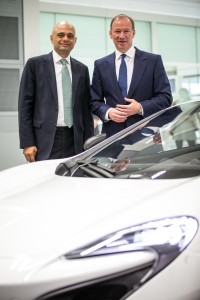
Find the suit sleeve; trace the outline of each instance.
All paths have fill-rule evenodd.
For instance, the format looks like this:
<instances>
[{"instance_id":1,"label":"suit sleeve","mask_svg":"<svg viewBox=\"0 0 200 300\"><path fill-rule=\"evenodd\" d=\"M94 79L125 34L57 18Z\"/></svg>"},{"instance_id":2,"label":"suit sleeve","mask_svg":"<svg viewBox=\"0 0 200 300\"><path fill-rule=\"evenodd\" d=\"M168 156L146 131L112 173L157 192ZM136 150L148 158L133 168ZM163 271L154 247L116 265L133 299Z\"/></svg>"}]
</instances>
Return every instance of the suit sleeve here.
<instances>
[{"instance_id":1,"label":"suit sleeve","mask_svg":"<svg viewBox=\"0 0 200 300\"><path fill-rule=\"evenodd\" d=\"M91 103L90 103L93 114L98 116L101 120L103 122L105 118L106 113L110 106L105 103L105 95L103 87L101 78L100 77L98 65L96 60L94 66L93 76L92 80L91 89Z\"/></svg>"},{"instance_id":2,"label":"suit sleeve","mask_svg":"<svg viewBox=\"0 0 200 300\"><path fill-rule=\"evenodd\" d=\"M26 64L22 74L19 91L18 106L18 112L19 132L20 144L20 148L22 148L35 145L35 140L33 128L33 115L34 111L35 95L35 82L34 67L32 62L30 58Z\"/></svg>"},{"instance_id":3,"label":"suit sleeve","mask_svg":"<svg viewBox=\"0 0 200 300\"><path fill-rule=\"evenodd\" d=\"M83 106L84 104L83 110L83 114L84 114L83 118L84 134L84 141L90 137L94 135L94 124L93 115L90 108L90 82L89 71L87 67L86 69L85 82L84 97Z\"/></svg>"},{"instance_id":4,"label":"suit sleeve","mask_svg":"<svg viewBox=\"0 0 200 300\"><path fill-rule=\"evenodd\" d=\"M152 78L148 80L145 79L145 85L143 85L143 92L141 87L141 90L143 94L143 98L144 98L145 90L146 89L152 92L141 102L144 110L144 117L146 117L154 113L170 106L171 106L173 98L172 97L170 84L164 67L162 59L160 55L156 55L156 60L154 64L154 68L152 69L150 74L149 74ZM140 100L140 95L138 95L138 100Z\"/></svg>"}]
</instances>

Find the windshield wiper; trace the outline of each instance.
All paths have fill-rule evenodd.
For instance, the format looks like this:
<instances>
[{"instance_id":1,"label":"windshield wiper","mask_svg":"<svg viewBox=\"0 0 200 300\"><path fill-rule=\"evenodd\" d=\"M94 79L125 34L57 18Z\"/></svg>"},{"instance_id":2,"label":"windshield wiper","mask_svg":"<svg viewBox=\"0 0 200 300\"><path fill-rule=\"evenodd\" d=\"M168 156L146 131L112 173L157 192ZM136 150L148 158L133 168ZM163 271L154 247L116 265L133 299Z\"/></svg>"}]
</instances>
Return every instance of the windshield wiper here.
<instances>
[{"instance_id":1,"label":"windshield wiper","mask_svg":"<svg viewBox=\"0 0 200 300\"><path fill-rule=\"evenodd\" d=\"M83 172L91 177L100 178L113 178L115 174L115 171L105 166L98 164L98 160L87 162L79 160L77 163L79 165L78 168L80 168Z\"/></svg>"}]
</instances>

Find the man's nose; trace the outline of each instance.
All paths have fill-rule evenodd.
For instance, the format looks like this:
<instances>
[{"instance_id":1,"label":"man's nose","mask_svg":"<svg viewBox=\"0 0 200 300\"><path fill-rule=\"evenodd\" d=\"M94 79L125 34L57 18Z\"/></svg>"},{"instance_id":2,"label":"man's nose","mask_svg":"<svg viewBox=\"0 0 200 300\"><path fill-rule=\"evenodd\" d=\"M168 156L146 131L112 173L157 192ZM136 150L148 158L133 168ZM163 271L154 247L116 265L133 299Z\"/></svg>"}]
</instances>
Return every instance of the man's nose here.
<instances>
[{"instance_id":1,"label":"man's nose","mask_svg":"<svg viewBox=\"0 0 200 300\"><path fill-rule=\"evenodd\" d=\"M63 36L63 40L68 40L68 35L67 34Z\"/></svg>"},{"instance_id":2,"label":"man's nose","mask_svg":"<svg viewBox=\"0 0 200 300\"><path fill-rule=\"evenodd\" d=\"M122 30L119 35L120 38L124 38L125 36L125 34Z\"/></svg>"}]
</instances>

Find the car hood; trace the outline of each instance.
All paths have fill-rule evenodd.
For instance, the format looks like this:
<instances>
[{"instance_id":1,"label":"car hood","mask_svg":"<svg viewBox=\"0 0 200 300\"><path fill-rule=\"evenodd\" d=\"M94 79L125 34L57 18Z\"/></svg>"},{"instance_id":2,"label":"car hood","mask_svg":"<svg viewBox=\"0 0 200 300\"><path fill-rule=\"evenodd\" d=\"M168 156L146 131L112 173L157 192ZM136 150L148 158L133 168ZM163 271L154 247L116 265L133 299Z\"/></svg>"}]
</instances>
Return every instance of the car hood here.
<instances>
[{"instance_id":1,"label":"car hood","mask_svg":"<svg viewBox=\"0 0 200 300\"><path fill-rule=\"evenodd\" d=\"M48 161L26 165L4 171L0 175L0 210L1 214L0 223L0 235L1 239L0 258L28 257L45 259L45 261L51 260L76 248L82 246L117 230L147 221L169 216L185 214L195 215L195 201L199 195L191 194L197 178L177 180L115 179L80 178L66 177L55 175L55 170L60 161ZM190 205L193 200L194 205Z\"/></svg>"}]
</instances>

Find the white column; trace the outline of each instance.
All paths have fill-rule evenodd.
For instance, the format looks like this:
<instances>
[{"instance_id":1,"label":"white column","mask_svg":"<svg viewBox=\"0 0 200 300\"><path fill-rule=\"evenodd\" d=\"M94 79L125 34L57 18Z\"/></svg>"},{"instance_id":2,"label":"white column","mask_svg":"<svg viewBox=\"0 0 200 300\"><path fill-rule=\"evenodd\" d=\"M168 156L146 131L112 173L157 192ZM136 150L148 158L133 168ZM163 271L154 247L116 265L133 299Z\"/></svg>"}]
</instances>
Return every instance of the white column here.
<instances>
[{"instance_id":1,"label":"white column","mask_svg":"<svg viewBox=\"0 0 200 300\"><path fill-rule=\"evenodd\" d=\"M23 31L24 51L24 62L26 62L28 58L39 55L40 53L40 28L39 24L40 20L40 13L39 0L23 0Z\"/></svg>"}]
</instances>

